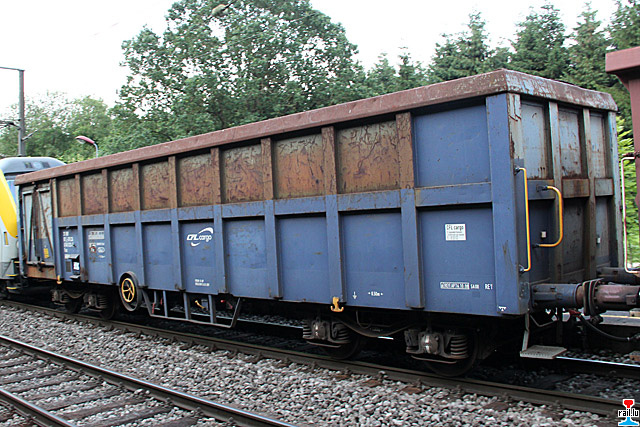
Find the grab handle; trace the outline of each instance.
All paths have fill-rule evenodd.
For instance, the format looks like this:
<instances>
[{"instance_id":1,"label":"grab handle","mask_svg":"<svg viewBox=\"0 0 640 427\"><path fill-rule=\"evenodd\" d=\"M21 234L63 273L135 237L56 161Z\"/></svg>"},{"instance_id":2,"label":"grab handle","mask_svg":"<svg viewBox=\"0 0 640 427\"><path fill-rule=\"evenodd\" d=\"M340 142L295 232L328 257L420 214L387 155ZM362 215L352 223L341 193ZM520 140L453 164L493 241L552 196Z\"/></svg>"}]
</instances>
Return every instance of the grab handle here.
<instances>
[{"instance_id":1,"label":"grab handle","mask_svg":"<svg viewBox=\"0 0 640 427\"><path fill-rule=\"evenodd\" d=\"M530 230L529 205L528 190L527 172L526 168L522 167L515 167L515 173L521 171L523 172L524 186L525 210L526 233L527 245L527 269L521 266L520 270L522 273L527 272L531 270L531 253Z\"/></svg>"},{"instance_id":2,"label":"grab handle","mask_svg":"<svg viewBox=\"0 0 640 427\"><path fill-rule=\"evenodd\" d=\"M623 234L624 256L624 268L626 273L635 274L635 271L633 271L629 268L628 255L628 246L627 223L626 200L626 193L624 171L624 161L635 161L635 155L631 154L631 155L628 154L620 159L620 176L621 180L622 212Z\"/></svg>"},{"instance_id":3,"label":"grab handle","mask_svg":"<svg viewBox=\"0 0 640 427\"><path fill-rule=\"evenodd\" d=\"M559 235L557 241L554 243L547 244L543 243L536 245L539 247L548 248L552 248L558 246L562 242L563 238L563 198L561 193L559 189L553 186L543 186L538 188L541 191L550 190L555 192L557 196L558 202L558 213Z\"/></svg>"}]
</instances>

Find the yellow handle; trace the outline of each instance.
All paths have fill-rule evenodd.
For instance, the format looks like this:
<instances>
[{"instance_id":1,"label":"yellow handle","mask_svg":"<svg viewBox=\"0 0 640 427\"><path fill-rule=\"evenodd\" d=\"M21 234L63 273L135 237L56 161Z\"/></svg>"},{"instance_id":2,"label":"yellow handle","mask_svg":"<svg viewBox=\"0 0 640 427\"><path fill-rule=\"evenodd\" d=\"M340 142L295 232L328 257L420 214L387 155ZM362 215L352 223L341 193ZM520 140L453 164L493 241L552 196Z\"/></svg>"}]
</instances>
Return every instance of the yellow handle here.
<instances>
[{"instance_id":1,"label":"yellow handle","mask_svg":"<svg viewBox=\"0 0 640 427\"><path fill-rule=\"evenodd\" d=\"M538 247L551 248L555 247L559 245L563 239L563 200L562 195L559 189L553 186L546 186L541 189L544 190L551 190L555 192L557 196L558 200L558 213L559 231L559 235L558 239L555 243L549 244L539 244Z\"/></svg>"},{"instance_id":2,"label":"yellow handle","mask_svg":"<svg viewBox=\"0 0 640 427\"><path fill-rule=\"evenodd\" d=\"M516 169L523 172L524 185L525 207L526 234L527 244L527 268L523 269L522 272L527 272L531 270L531 253L530 230L529 203L528 192L528 186L527 173L526 168L522 167Z\"/></svg>"}]
</instances>

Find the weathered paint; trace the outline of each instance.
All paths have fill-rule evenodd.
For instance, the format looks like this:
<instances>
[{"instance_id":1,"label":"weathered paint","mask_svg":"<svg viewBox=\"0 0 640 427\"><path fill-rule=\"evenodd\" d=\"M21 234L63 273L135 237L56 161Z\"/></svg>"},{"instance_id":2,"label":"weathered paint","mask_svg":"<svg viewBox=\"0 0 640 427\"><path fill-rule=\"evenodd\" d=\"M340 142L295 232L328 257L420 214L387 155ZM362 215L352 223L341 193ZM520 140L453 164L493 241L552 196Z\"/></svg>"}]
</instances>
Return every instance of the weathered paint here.
<instances>
[{"instance_id":1,"label":"weathered paint","mask_svg":"<svg viewBox=\"0 0 640 427\"><path fill-rule=\"evenodd\" d=\"M357 193L400 188L400 167L398 147L398 137L395 120L343 129L337 132L337 139L338 189L339 193Z\"/></svg>"},{"instance_id":2,"label":"weathered paint","mask_svg":"<svg viewBox=\"0 0 640 427\"><path fill-rule=\"evenodd\" d=\"M376 97L304 112L191 137L176 141L147 147L127 152L71 164L53 170L36 172L20 177L16 183L26 183L48 178L139 162L216 146L255 140L274 135L326 127L342 121L363 119L456 101L484 97L499 93L513 93L546 100L553 100L603 110L615 111L617 108L610 94L583 89L578 87L509 70L499 70L493 72Z\"/></svg>"},{"instance_id":3,"label":"weathered paint","mask_svg":"<svg viewBox=\"0 0 640 427\"><path fill-rule=\"evenodd\" d=\"M135 208L139 183L134 181L133 170L130 166L130 168L118 169L110 171L109 176L109 202L112 212L122 212L133 211Z\"/></svg>"},{"instance_id":4,"label":"weathered paint","mask_svg":"<svg viewBox=\"0 0 640 427\"><path fill-rule=\"evenodd\" d=\"M516 157L524 159L527 170L531 179L547 179L553 177L553 172L550 163L551 156L549 139L548 134L548 119L544 104L540 103L522 102L520 111L518 112L519 122L523 127L520 137L523 139L523 144L518 144L516 148ZM519 100L520 96L515 98Z\"/></svg>"},{"instance_id":5,"label":"weathered paint","mask_svg":"<svg viewBox=\"0 0 640 427\"><path fill-rule=\"evenodd\" d=\"M494 271L494 276L484 275L474 280L480 285L491 284L495 293L492 306L484 306L485 311L507 314L516 314L524 312L529 301L520 296L519 268L526 263L526 244L523 252L522 223L516 213L516 205L523 202L523 190L517 191L517 183L522 182L519 175L514 174L514 165L509 137L509 105L507 95L496 95L486 99L487 148L490 164L492 203L491 228L486 225L482 226L484 239L479 235L476 247L480 248L484 240L485 249L475 252L474 257L490 249L493 255L492 264ZM482 176L479 169L476 173ZM480 282L482 277L485 283Z\"/></svg>"},{"instance_id":6,"label":"weathered paint","mask_svg":"<svg viewBox=\"0 0 640 427\"><path fill-rule=\"evenodd\" d=\"M231 203L254 201L262 199L264 194L263 180L262 149L259 144L225 150L222 154L222 162L223 188L224 202Z\"/></svg>"},{"instance_id":7,"label":"weathered paint","mask_svg":"<svg viewBox=\"0 0 640 427\"><path fill-rule=\"evenodd\" d=\"M73 176L69 178L57 180L57 187L58 195L57 199L59 204L58 207L58 213L60 217L69 216L76 216L80 214L78 208L77 198L78 196L76 189L75 177Z\"/></svg>"},{"instance_id":8,"label":"weathered paint","mask_svg":"<svg viewBox=\"0 0 640 427\"><path fill-rule=\"evenodd\" d=\"M146 210L166 208L171 207L170 201L171 195L171 187L172 183L170 179L169 161L161 162L142 165L141 169L141 195L142 209Z\"/></svg>"},{"instance_id":9,"label":"weathered paint","mask_svg":"<svg viewBox=\"0 0 640 427\"><path fill-rule=\"evenodd\" d=\"M102 214L107 212L107 207L108 199L105 192L106 186L103 180L104 178L102 173L93 173L95 174L83 175L81 179L82 191L82 197L83 215Z\"/></svg>"},{"instance_id":10,"label":"weathered paint","mask_svg":"<svg viewBox=\"0 0 640 427\"><path fill-rule=\"evenodd\" d=\"M583 280L599 265L617 265L619 252L607 257L607 248L618 248L619 227L609 224L615 216L618 201L611 105L609 96L516 73L502 71L254 124L134 151L125 162L120 154L64 168L50 176L30 174L24 181L53 185L58 210L52 228L54 240L65 231L73 234L83 274L63 273L64 279L100 283L116 283L125 272L134 272L141 284L164 295L173 291L213 295L225 293L246 297L329 304L334 297L351 306L461 313L494 316L523 314L528 308L528 282ZM524 218L524 185L514 168L523 165L530 169L531 243L549 243L558 231L554 193L539 190L539 186L554 185L565 193L565 242L556 249L532 248L532 272L520 274L527 253ZM59 252L55 271L64 271L66 261ZM25 222L34 208L25 199ZM588 247L582 252L575 249L576 244Z\"/></svg>"},{"instance_id":11,"label":"weathered paint","mask_svg":"<svg viewBox=\"0 0 640 427\"><path fill-rule=\"evenodd\" d=\"M632 120L632 128L635 130L634 135L634 155L637 157L640 152L640 132L637 131L640 129L640 46L609 53L606 56L606 71L616 75L629 91L631 100ZM640 184L640 161L635 161L636 179L636 184ZM636 205L640 206L640 192L635 197Z\"/></svg>"},{"instance_id":12,"label":"weathered paint","mask_svg":"<svg viewBox=\"0 0 640 427\"><path fill-rule=\"evenodd\" d=\"M324 194L324 154L321 134L306 136L275 141L273 160L274 164L275 196L280 199L315 196Z\"/></svg>"},{"instance_id":13,"label":"weathered paint","mask_svg":"<svg viewBox=\"0 0 640 427\"><path fill-rule=\"evenodd\" d=\"M213 203L214 187L212 157L210 153L204 153L191 156L181 157L178 161L178 169L177 173L178 181L179 206L183 207L209 205Z\"/></svg>"},{"instance_id":14,"label":"weathered paint","mask_svg":"<svg viewBox=\"0 0 640 427\"><path fill-rule=\"evenodd\" d=\"M24 258L24 267L29 275L34 278L51 279L56 277L55 264L55 257L60 248L54 235L52 207L52 200L50 187L47 181L26 188L21 194L21 204L27 210L22 223L21 232L26 238L21 246L21 254Z\"/></svg>"},{"instance_id":15,"label":"weathered paint","mask_svg":"<svg viewBox=\"0 0 640 427\"><path fill-rule=\"evenodd\" d=\"M581 149L580 132L580 112L576 110L572 110L561 108L558 112L559 133L562 173L562 177L584 177L583 158L583 154Z\"/></svg>"},{"instance_id":16,"label":"weathered paint","mask_svg":"<svg viewBox=\"0 0 640 427\"><path fill-rule=\"evenodd\" d=\"M610 176L608 153L607 149L608 143L606 136L606 123L605 116L602 114L594 112L589 112L590 124L590 148L589 152L591 157L590 169L593 173L594 178L604 178Z\"/></svg>"}]
</instances>

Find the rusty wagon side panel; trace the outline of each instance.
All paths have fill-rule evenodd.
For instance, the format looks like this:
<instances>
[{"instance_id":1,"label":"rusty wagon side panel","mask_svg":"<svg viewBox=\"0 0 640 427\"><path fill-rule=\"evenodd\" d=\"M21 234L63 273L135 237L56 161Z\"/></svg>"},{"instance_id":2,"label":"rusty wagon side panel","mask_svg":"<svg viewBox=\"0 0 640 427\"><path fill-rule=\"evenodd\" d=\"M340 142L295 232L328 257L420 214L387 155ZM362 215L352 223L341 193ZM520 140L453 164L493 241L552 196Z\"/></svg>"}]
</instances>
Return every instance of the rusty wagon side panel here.
<instances>
[{"instance_id":1,"label":"rusty wagon side panel","mask_svg":"<svg viewBox=\"0 0 640 427\"><path fill-rule=\"evenodd\" d=\"M328 304L334 299L355 307L443 312L494 316L525 313L529 306L528 284L551 279L561 281L590 279L598 266L619 264L619 200L615 145L614 103L608 95L505 70L265 121L66 166L58 171L32 174L21 179L23 187L52 185L54 196L53 234L56 248L55 271L65 282L117 284L124 273L133 273L149 293L179 292L187 296L229 294L242 297ZM554 183L566 197L566 240L555 249L533 248L531 272L523 272L527 259L524 189L521 166L528 168L532 243L550 242L558 231L554 197L537 187Z\"/></svg>"}]
</instances>

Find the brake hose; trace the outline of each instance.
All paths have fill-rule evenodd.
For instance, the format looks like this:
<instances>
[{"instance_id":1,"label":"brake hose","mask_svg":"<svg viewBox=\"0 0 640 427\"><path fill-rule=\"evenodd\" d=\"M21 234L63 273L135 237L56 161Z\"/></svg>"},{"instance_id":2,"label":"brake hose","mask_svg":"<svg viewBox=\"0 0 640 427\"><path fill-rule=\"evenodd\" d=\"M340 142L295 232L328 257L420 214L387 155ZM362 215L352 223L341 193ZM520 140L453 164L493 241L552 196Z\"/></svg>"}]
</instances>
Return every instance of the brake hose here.
<instances>
[{"instance_id":1,"label":"brake hose","mask_svg":"<svg viewBox=\"0 0 640 427\"><path fill-rule=\"evenodd\" d=\"M584 318L584 316L580 313L579 318L583 324L593 331L611 340L618 342L635 342L640 341L640 333L634 335L630 337L620 337L612 335L600 329Z\"/></svg>"}]
</instances>

